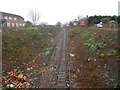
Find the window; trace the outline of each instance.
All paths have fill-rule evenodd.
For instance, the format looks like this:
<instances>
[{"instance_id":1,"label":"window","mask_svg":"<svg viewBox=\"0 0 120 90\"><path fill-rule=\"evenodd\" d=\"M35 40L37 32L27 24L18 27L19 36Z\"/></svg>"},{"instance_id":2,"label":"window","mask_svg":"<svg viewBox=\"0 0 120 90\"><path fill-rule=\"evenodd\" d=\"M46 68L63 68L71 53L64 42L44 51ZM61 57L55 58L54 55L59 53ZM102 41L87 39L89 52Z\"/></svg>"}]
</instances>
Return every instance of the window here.
<instances>
[{"instance_id":1,"label":"window","mask_svg":"<svg viewBox=\"0 0 120 90\"><path fill-rule=\"evenodd\" d=\"M23 24L19 24L21 28L22 25Z\"/></svg>"},{"instance_id":2,"label":"window","mask_svg":"<svg viewBox=\"0 0 120 90\"><path fill-rule=\"evenodd\" d=\"M16 27L19 27L18 23L16 23Z\"/></svg>"},{"instance_id":3,"label":"window","mask_svg":"<svg viewBox=\"0 0 120 90\"><path fill-rule=\"evenodd\" d=\"M7 23L7 27L10 27L10 23Z\"/></svg>"},{"instance_id":4,"label":"window","mask_svg":"<svg viewBox=\"0 0 120 90\"><path fill-rule=\"evenodd\" d=\"M7 19L7 16L4 16L4 19Z\"/></svg>"},{"instance_id":5,"label":"window","mask_svg":"<svg viewBox=\"0 0 120 90\"><path fill-rule=\"evenodd\" d=\"M12 20L12 17L9 17L9 20Z\"/></svg>"},{"instance_id":6,"label":"window","mask_svg":"<svg viewBox=\"0 0 120 90\"><path fill-rule=\"evenodd\" d=\"M14 20L17 20L16 16L15 18L14 16Z\"/></svg>"},{"instance_id":7,"label":"window","mask_svg":"<svg viewBox=\"0 0 120 90\"><path fill-rule=\"evenodd\" d=\"M23 24L23 28L25 25L26 24Z\"/></svg>"},{"instance_id":8,"label":"window","mask_svg":"<svg viewBox=\"0 0 120 90\"><path fill-rule=\"evenodd\" d=\"M16 24L12 23L12 27L15 27L15 25Z\"/></svg>"}]
</instances>

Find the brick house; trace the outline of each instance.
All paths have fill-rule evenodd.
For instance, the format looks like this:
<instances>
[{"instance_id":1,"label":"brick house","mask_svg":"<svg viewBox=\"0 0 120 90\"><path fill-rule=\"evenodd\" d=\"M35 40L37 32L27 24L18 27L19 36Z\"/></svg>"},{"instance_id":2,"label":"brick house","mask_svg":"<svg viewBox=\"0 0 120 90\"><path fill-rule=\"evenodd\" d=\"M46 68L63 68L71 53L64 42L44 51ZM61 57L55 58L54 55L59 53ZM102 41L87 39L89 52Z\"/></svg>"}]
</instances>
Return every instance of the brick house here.
<instances>
[{"instance_id":1,"label":"brick house","mask_svg":"<svg viewBox=\"0 0 120 90\"><path fill-rule=\"evenodd\" d=\"M24 27L25 24L24 19L24 18L18 15L8 13L2 12L0 12L0 28L5 27Z\"/></svg>"},{"instance_id":2,"label":"brick house","mask_svg":"<svg viewBox=\"0 0 120 90\"><path fill-rule=\"evenodd\" d=\"M82 18L80 21L80 26L82 27L86 27L87 25L87 18Z\"/></svg>"}]
</instances>

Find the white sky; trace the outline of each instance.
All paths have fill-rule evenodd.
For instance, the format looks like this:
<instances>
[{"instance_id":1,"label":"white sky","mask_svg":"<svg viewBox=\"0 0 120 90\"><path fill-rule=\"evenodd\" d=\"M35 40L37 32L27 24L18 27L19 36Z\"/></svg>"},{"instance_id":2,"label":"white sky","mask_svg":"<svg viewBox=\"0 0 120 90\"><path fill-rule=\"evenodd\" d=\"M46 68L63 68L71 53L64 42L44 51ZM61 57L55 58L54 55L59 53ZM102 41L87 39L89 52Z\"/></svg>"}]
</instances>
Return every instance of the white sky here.
<instances>
[{"instance_id":1,"label":"white sky","mask_svg":"<svg viewBox=\"0 0 120 90\"><path fill-rule=\"evenodd\" d=\"M41 22L47 22L49 24L55 24L59 21L63 23L66 22L70 21L76 18L80 15L84 16L89 15L87 16L96 15L118 15L118 1L120 1L120 0L0 0L0 11L7 12L7 13L11 13L19 15L25 18L25 20L29 20L28 15L30 9L36 9L40 11L40 16L41 14L40 21Z\"/></svg>"}]
</instances>

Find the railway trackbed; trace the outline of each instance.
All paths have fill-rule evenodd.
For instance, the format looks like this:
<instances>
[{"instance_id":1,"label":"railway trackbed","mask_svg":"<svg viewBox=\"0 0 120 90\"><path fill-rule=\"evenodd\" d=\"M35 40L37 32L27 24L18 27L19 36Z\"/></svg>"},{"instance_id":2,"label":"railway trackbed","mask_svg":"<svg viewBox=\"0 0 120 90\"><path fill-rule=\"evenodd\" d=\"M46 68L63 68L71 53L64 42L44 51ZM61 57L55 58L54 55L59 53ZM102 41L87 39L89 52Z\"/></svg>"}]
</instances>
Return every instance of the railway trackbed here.
<instances>
[{"instance_id":1,"label":"railway trackbed","mask_svg":"<svg viewBox=\"0 0 120 90\"><path fill-rule=\"evenodd\" d=\"M67 30L63 28L59 34L57 38L57 41L56 48L52 56L51 55L51 59L49 63L47 72L43 73L45 74L41 76L43 77L41 78L38 77L38 80L35 82L38 84L35 84L36 88L68 88L70 87L69 82L69 77L68 62L67 55L66 51L67 52L66 48L67 46L66 47L67 43L66 45L67 41Z\"/></svg>"}]
</instances>

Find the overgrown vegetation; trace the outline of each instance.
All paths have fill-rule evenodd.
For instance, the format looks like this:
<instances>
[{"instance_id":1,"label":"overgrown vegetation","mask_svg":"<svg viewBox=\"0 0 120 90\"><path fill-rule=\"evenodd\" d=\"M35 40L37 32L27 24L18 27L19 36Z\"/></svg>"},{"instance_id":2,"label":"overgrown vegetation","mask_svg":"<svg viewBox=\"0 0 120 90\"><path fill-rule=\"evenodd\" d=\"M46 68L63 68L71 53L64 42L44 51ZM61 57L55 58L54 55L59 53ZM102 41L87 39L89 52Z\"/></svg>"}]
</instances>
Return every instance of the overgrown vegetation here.
<instances>
[{"instance_id":1,"label":"overgrown vegetation","mask_svg":"<svg viewBox=\"0 0 120 90\"><path fill-rule=\"evenodd\" d=\"M32 29L26 28L14 30L12 29L8 30L4 30L3 35L2 52L3 67L3 71L6 72L12 69L17 67L21 67L23 64L24 63L32 62L30 61L33 60L40 55L42 56L39 56L43 59L42 61L46 60L46 58L42 58L47 56L48 59L48 57L53 50L55 45L55 39L60 30L59 28L52 26L48 29L49 28L44 28L40 27L36 28L37 29L31 28Z\"/></svg>"},{"instance_id":2,"label":"overgrown vegetation","mask_svg":"<svg viewBox=\"0 0 120 90\"><path fill-rule=\"evenodd\" d=\"M102 22L106 24L107 23L110 21L113 21L118 22L119 17L115 15L113 16L104 16L98 15L100 16L94 15L96 16L89 16L88 21L88 25L95 24L96 24L102 21Z\"/></svg>"},{"instance_id":3,"label":"overgrown vegetation","mask_svg":"<svg viewBox=\"0 0 120 90\"><path fill-rule=\"evenodd\" d=\"M114 41L113 41L114 39L117 43L117 33L116 36L116 37L111 38L113 37L109 36L115 33L115 31L108 31L96 28L91 28L93 29L88 29L81 32L80 34L81 36L85 41L84 45L88 48L89 51L98 55L99 55L105 52L106 56L109 56L118 55L118 53L116 47L118 47L118 46L116 43L116 46L112 47L113 45L112 45ZM105 34L101 33L104 32L105 32ZM112 48L109 48L107 47L111 47ZM107 51L106 48L108 48ZM108 33L110 34L107 34Z\"/></svg>"},{"instance_id":4,"label":"overgrown vegetation","mask_svg":"<svg viewBox=\"0 0 120 90\"><path fill-rule=\"evenodd\" d=\"M84 28L76 27L71 27L69 30L68 38L69 36L68 43L68 51L74 55L74 58L70 56L69 59L70 59L71 71L71 79L73 83L74 87L83 88L92 88L98 87L96 88L107 87L117 88L118 76L118 66L117 68L118 49L119 47L117 42L118 38L118 34L117 30L108 30L103 28L91 27Z\"/></svg>"},{"instance_id":5,"label":"overgrown vegetation","mask_svg":"<svg viewBox=\"0 0 120 90\"><path fill-rule=\"evenodd\" d=\"M101 48L102 49L108 44L105 42L101 42L95 41L92 37L90 40L89 38L85 44L88 48L89 50L90 51L94 53L97 53L98 54Z\"/></svg>"}]
</instances>

